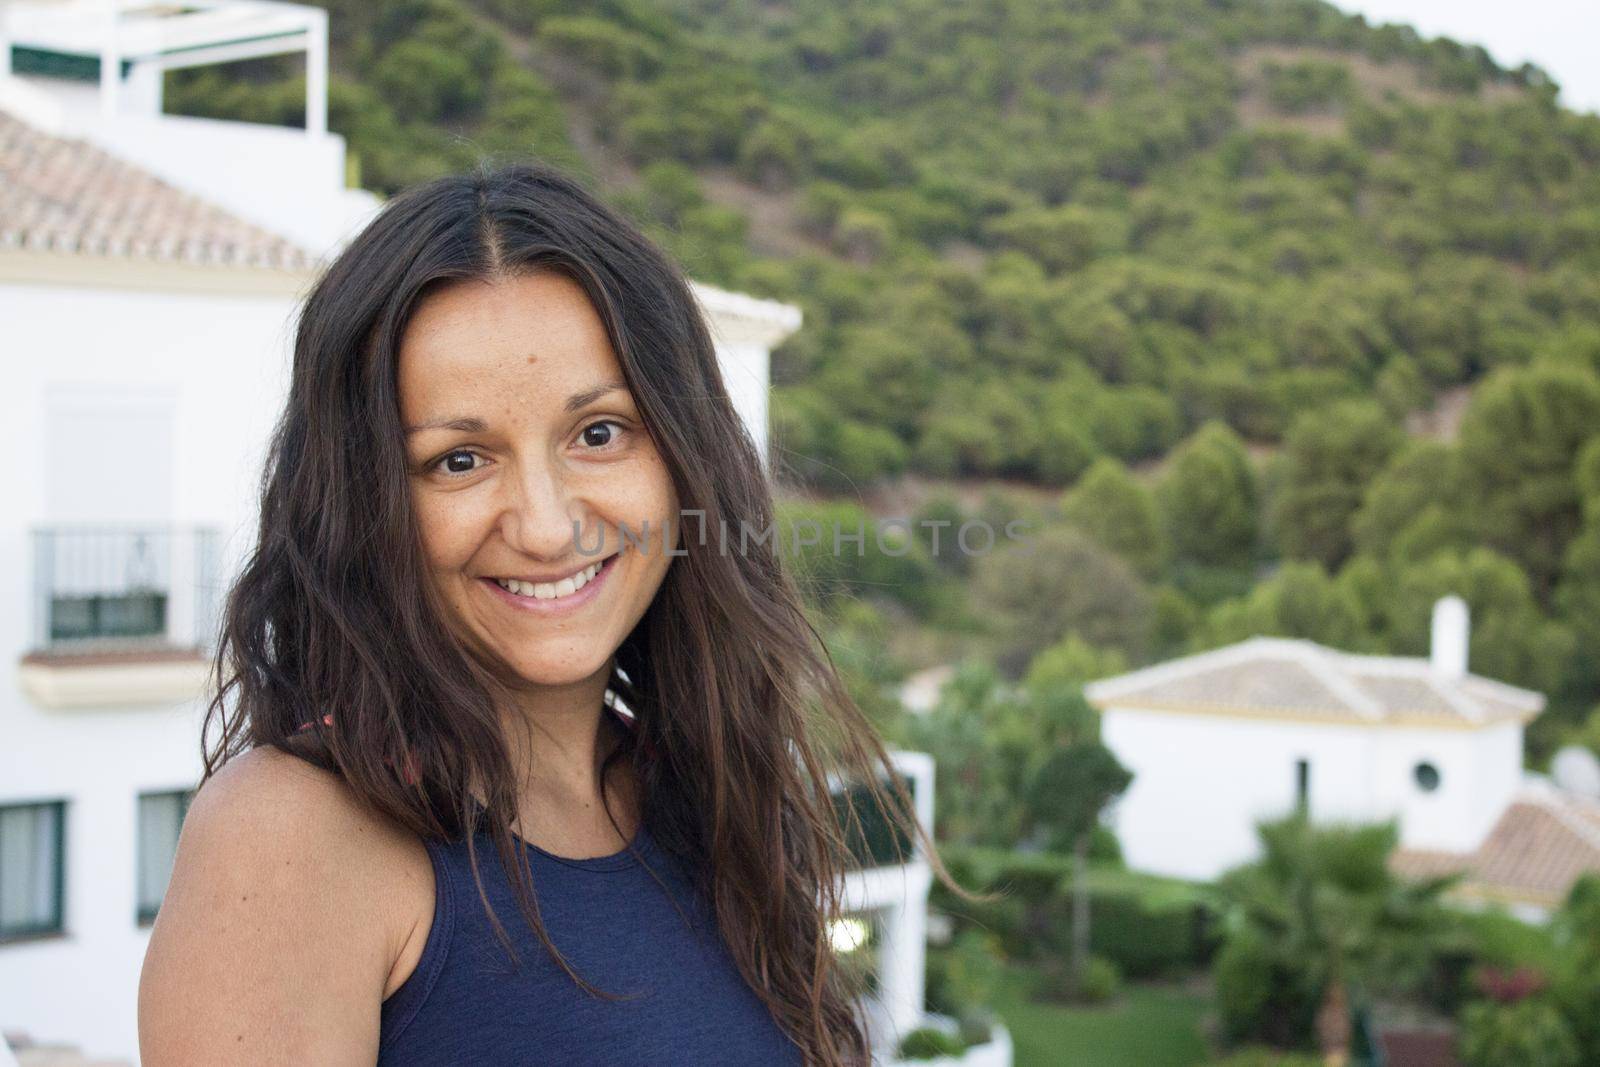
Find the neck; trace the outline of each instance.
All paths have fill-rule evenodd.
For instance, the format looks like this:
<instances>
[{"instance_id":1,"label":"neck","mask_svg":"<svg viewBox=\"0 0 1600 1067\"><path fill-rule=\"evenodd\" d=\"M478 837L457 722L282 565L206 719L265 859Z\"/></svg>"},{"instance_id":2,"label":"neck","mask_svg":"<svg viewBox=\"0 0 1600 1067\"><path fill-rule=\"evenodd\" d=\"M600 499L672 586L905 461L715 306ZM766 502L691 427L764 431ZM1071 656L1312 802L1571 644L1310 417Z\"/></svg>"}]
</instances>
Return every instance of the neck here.
<instances>
[{"instance_id":1,"label":"neck","mask_svg":"<svg viewBox=\"0 0 1600 1067\"><path fill-rule=\"evenodd\" d=\"M570 849L604 848L615 840L619 827L624 841L631 839L637 820L631 768L619 760L602 781L602 767L626 729L602 703L610 673L609 669L572 686L531 688L507 694L501 710L502 730L518 785L518 819L520 836L560 854L571 854Z\"/></svg>"}]
</instances>

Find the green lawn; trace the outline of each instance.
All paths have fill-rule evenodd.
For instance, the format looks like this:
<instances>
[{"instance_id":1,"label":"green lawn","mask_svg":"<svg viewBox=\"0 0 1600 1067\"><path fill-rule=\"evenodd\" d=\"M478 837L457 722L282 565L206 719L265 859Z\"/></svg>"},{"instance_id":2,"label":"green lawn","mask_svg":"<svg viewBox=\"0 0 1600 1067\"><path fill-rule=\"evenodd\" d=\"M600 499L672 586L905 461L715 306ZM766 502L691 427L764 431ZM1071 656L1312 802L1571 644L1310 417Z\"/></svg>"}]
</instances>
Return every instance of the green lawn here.
<instances>
[{"instance_id":1,"label":"green lawn","mask_svg":"<svg viewBox=\"0 0 1600 1067\"><path fill-rule=\"evenodd\" d=\"M1026 994L1034 976L1030 971L1014 967L1007 971L996 1004L1015 1044L1014 1067L1188 1067L1208 1061L1208 1050L1199 1025L1211 1003L1205 995L1175 987L1129 984L1112 1004L1102 1007L1073 1007L1030 1001Z\"/></svg>"}]
</instances>

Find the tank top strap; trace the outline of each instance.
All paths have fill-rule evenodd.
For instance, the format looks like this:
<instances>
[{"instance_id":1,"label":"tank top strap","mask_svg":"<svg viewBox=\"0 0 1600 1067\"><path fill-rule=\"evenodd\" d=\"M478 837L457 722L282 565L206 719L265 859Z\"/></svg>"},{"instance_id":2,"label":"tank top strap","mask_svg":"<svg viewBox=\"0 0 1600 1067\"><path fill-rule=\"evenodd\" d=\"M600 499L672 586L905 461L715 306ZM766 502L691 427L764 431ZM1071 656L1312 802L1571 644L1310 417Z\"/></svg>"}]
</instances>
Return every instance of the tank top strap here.
<instances>
[{"instance_id":1,"label":"tank top strap","mask_svg":"<svg viewBox=\"0 0 1600 1067\"><path fill-rule=\"evenodd\" d=\"M423 843L429 857L435 885L434 912L422 953L412 973L393 994L380 1005L381 1033L380 1053L395 1042L411 1022L437 982L450 949L457 921L456 890L450 869L449 844L425 839Z\"/></svg>"}]
</instances>

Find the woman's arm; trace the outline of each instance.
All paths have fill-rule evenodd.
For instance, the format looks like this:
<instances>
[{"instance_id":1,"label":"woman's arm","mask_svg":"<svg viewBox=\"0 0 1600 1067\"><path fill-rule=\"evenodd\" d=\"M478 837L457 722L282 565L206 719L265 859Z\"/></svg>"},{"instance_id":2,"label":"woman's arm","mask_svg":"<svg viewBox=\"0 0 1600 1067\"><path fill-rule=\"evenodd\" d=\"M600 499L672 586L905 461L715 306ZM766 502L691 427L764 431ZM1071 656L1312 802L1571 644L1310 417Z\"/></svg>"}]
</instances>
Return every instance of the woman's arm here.
<instances>
[{"instance_id":1,"label":"woman's arm","mask_svg":"<svg viewBox=\"0 0 1600 1067\"><path fill-rule=\"evenodd\" d=\"M152 932L141 977L138 1006L141 1058L145 1067L292 1064L372 1066L378 1051L380 1007L392 967L410 932L398 924L393 894L382 892L385 862L392 862L394 837L358 806L336 777L291 756L265 748L239 756L204 784L187 813L169 886Z\"/></svg>"}]
</instances>

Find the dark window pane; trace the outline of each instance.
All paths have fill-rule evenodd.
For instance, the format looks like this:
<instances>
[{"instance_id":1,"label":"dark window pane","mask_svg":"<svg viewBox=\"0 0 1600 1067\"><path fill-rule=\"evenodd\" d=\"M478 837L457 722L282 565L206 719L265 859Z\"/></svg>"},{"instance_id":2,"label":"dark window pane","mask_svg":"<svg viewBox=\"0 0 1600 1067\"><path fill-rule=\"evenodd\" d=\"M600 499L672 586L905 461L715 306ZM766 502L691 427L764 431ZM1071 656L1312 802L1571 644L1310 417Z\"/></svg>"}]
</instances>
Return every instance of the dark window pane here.
<instances>
[{"instance_id":1,"label":"dark window pane","mask_svg":"<svg viewBox=\"0 0 1600 1067\"><path fill-rule=\"evenodd\" d=\"M909 862L915 855L912 841L876 803L869 788L858 784L844 793L836 792L832 797L835 816L846 833L846 840L853 861L851 866L856 868L893 865L900 861L896 859L896 841L903 858ZM854 805L860 825L860 832L850 823L846 803ZM915 781L901 777L911 797L915 802ZM885 782L885 788L892 793L892 786Z\"/></svg>"},{"instance_id":2,"label":"dark window pane","mask_svg":"<svg viewBox=\"0 0 1600 1067\"><path fill-rule=\"evenodd\" d=\"M0 807L0 938L48 932L60 929L61 920L63 804L48 803Z\"/></svg>"},{"instance_id":3,"label":"dark window pane","mask_svg":"<svg viewBox=\"0 0 1600 1067\"><path fill-rule=\"evenodd\" d=\"M138 809L138 833L137 914L140 921L152 920L158 910L169 881L183 819L191 796L190 790L140 795Z\"/></svg>"}]
</instances>

